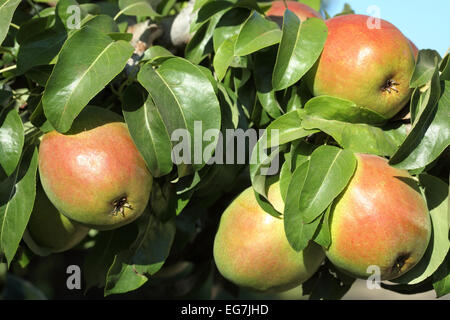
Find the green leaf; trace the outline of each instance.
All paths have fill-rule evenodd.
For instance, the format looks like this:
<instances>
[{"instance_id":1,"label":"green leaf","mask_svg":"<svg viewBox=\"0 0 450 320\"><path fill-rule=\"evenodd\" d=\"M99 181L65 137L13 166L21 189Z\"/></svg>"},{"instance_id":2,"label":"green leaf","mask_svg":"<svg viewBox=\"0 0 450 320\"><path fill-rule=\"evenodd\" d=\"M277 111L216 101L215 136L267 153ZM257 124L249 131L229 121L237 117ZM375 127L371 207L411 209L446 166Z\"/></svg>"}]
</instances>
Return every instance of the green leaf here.
<instances>
[{"instance_id":1,"label":"green leaf","mask_svg":"<svg viewBox=\"0 0 450 320\"><path fill-rule=\"evenodd\" d=\"M276 54L276 48L272 46L267 52L258 52L253 55L254 61L254 66L253 68L255 83L257 91L257 96L263 108L271 117L275 119L281 115L283 111L277 99L276 94L272 86L272 81L273 65L275 64Z\"/></svg>"},{"instance_id":2,"label":"green leaf","mask_svg":"<svg viewBox=\"0 0 450 320\"><path fill-rule=\"evenodd\" d=\"M195 22L196 25L201 25L208 21L210 21L212 17L221 12L226 11L231 8L233 4L229 1L217 0L216 1L212 1L207 3L201 7L197 14L197 16ZM194 27L189 31L193 32L197 30L198 29Z\"/></svg>"},{"instance_id":3,"label":"green leaf","mask_svg":"<svg viewBox=\"0 0 450 320\"><path fill-rule=\"evenodd\" d=\"M418 264L405 274L391 281L399 283L415 284L420 282L431 276L443 262L449 250L450 246L449 234L450 224L448 216L449 208L449 201L448 196L449 186L441 180L433 176L426 174L420 174L419 179L420 186L424 191L425 197L431 217L432 225L432 236L426 252Z\"/></svg>"},{"instance_id":4,"label":"green leaf","mask_svg":"<svg viewBox=\"0 0 450 320\"><path fill-rule=\"evenodd\" d=\"M19 74L27 71L34 67L50 64L58 54L67 38L67 31L61 24L52 24L54 20L53 16L48 17L36 18L25 22L19 31L17 40L20 45L19 47L17 59L17 70Z\"/></svg>"},{"instance_id":5,"label":"green leaf","mask_svg":"<svg viewBox=\"0 0 450 320\"><path fill-rule=\"evenodd\" d=\"M289 153L285 153L285 158L289 165L291 172L292 172L300 165L306 161L310 160L310 157L316 146L310 144L303 140L298 140L291 143L291 148Z\"/></svg>"},{"instance_id":6,"label":"green leaf","mask_svg":"<svg viewBox=\"0 0 450 320\"><path fill-rule=\"evenodd\" d=\"M444 81L440 83L437 69L436 68L431 85L427 91L420 96L425 95L424 102L425 106L421 108L420 114L417 116L410 132L403 143L390 160L390 164L395 167L411 170L421 168L431 163L440 156L450 143L450 128L449 124L450 114L450 81Z\"/></svg>"},{"instance_id":7,"label":"green leaf","mask_svg":"<svg viewBox=\"0 0 450 320\"><path fill-rule=\"evenodd\" d=\"M129 42L132 40L133 34L129 33L112 32L106 34L112 39L116 41L118 40L122 40L128 42Z\"/></svg>"},{"instance_id":8,"label":"green leaf","mask_svg":"<svg viewBox=\"0 0 450 320\"><path fill-rule=\"evenodd\" d=\"M180 160L188 160L196 170L204 166L206 160L203 154L203 145L197 145L189 140L200 136L194 130L196 125L201 127L202 132L209 130L215 131L211 137L217 144L221 121L221 115L220 106L211 81L199 67L194 65L185 59L177 57L164 61L156 70L148 63L143 66L138 74L138 80L149 93L166 127L168 133L172 141L174 131L180 134L182 129L184 134L188 134L189 141L177 141L171 143L182 147L188 142L187 149L191 153ZM184 165L189 164L183 161ZM177 136L175 140L181 138Z\"/></svg>"},{"instance_id":9,"label":"green leaf","mask_svg":"<svg viewBox=\"0 0 450 320\"><path fill-rule=\"evenodd\" d=\"M273 175L277 173L279 168L279 158L280 153L286 149L286 145L282 145L278 147L273 148L269 151L270 150L265 150L265 143L261 138L258 143L254 147L252 151L250 162L250 177L252 184L253 188L255 192L267 199L267 191L266 189L267 181L271 179Z\"/></svg>"},{"instance_id":10,"label":"green leaf","mask_svg":"<svg viewBox=\"0 0 450 320\"><path fill-rule=\"evenodd\" d=\"M0 45L2 44L8 32L11 21L14 13L17 7L20 3L22 1L18 0L0 0Z\"/></svg>"},{"instance_id":11,"label":"green leaf","mask_svg":"<svg viewBox=\"0 0 450 320\"><path fill-rule=\"evenodd\" d=\"M358 106L353 102L349 100L328 96L319 96L311 99L307 102L304 108L307 114L311 116L318 117L328 120L334 120L343 122L354 123L377 124L382 124L388 120L383 116L371 110Z\"/></svg>"},{"instance_id":12,"label":"green leaf","mask_svg":"<svg viewBox=\"0 0 450 320\"><path fill-rule=\"evenodd\" d=\"M89 14L96 15L100 15L102 10L102 8L98 5L94 3L84 3L80 5L80 8L84 11Z\"/></svg>"},{"instance_id":13,"label":"green leaf","mask_svg":"<svg viewBox=\"0 0 450 320\"><path fill-rule=\"evenodd\" d=\"M441 80L445 80L450 81L450 53L447 53L445 57L443 59L440 64L440 69L441 73L440 76Z\"/></svg>"},{"instance_id":14,"label":"green leaf","mask_svg":"<svg viewBox=\"0 0 450 320\"><path fill-rule=\"evenodd\" d=\"M213 35L215 28L224 14L232 8L226 8L216 13L210 18L208 22L203 24L196 32L192 38L187 45L185 51L185 57L189 60L196 64L200 63L205 57L208 53L212 52L211 39Z\"/></svg>"},{"instance_id":15,"label":"green leaf","mask_svg":"<svg viewBox=\"0 0 450 320\"><path fill-rule=\"evenodd\" d=\"M284 162L280 171L280 175L279 179L280 183L280 190L283 200L286 201L287 190L292 177L292 175L296 168L305 162L309 160L310 156L314 149L314 146L306 142L302 139L296 140L290 143L290 148L289 152L284 153L285 162Z\"/></svg>"},{"instance_id":16,"label":"green leaf","mask_svg":"<svg viewBox=\"0 0 450 320\"><path fill-rule=\"evenodd\" d=\"M298 112L299 111L294 110L279 117L272 122L266 129L263 137L261 141L264 141L264 148L274 147L280 145L305 137L318 132L318 130L307 130L301 127L301 123L302 119Z\"/></svg>"},{"instance_id":17,"label":"green leaf","mask_svg":"<svg viewBox=\"0 0 450 320\"><path fill-rule=\"evenodd\" d=\"M150 2L146 0L119 0L119 7L121 11L122 14L133 16L144 17L149 17L154 18L159 16L159 15L153 8Z\"/></svg>"},{"instance_id":18,"label":"green leaf","mask_svg":"<svg viewBox=\"0 0 450 320\"><path fill-rule=\"evenodd\" d=\"M205 4L210 2L214 0L195 0L195 2L193 10L195 11L199 9L205 5Z\"/></svg>"},{"instance_id":19,"label":"green leaf","mask_svg":"<svg viewBox=\"0 0 450 320\"><path fill-rule=\"evenodd\" d=\"M32 211L36 192L36 175L38 163L38 155L37 148L30 146L24 152L18 166L13 174L0 184L0 247L6 258L9 266L14 257L25 230L27 224Z\"/></svg>"},{"instance_id":20,"label":"green leaf","mask_svg":"<svg viewBox=\"0 0 450 320\"><path fill-rule=\"evenodd\" d=\"M159 111L155 106L151 98L146 99L139 87L135 84L127 88L124 93L123 104L123 111L124 117L133 140L144 159L148 168L154 177L159 177L168 174L172 169L173 164L171 157L171 143L170 138Z\"/></svg>"},{"instance_id":21,"label":"green leaf","mask_svg":"<svg viewBox=\"0 0 450 320\"><path fill-rule=\"evenodd\" d=\"M0 109L0 155L1 153L0 161L0 165L8 176L13 173L16 168L21 156L24 143L24 130L21 119L18 113L13 107Z\"/></svg>"},{"instance_id":22,"label":"green leaf","mask_svg":"<svg viewBox=\"0 0 450 320\"><path fill-rule=\"evenodd\" d=\"M281 42L279 46L276 63L273 72L272 84L275 90L282 90L292 85L302 78L306 73L315 63L322 51L326 40L328 31L324 21L317 18L312 18L302 22L299 19L292 11L286 10L284 14Z\"/></svg>"},{"instance_id":23,"label":"green leaf","mask_svg":"<svg viewBox=\"0 0 450 320\"><path fill-rule=\"evenodd\" d=\"M163 47L162 46L154 45L147 49L144 53L142 59L141 57L141 61L148 61L152 63L155 62L161 62L169 58L175 57L174 56L170 51Z\"/></svg>"},{"instance_id":24,"label":"green leaf","mask_svg":"<svg viewBox=\"0 0 450 320\"><path fill-rule=\"evenodd\" d=\"M433 275L432 280L433 278L433 286L437 296L437 298L439 298L445 295L450 293L450 252L447 256L446 260L444 262Z\"/></svg>"},{"instance_id":25,"label":"green leaf","mask_svg":"<svg viewBox=\"0 0 450 320\"><path fill-rule=\"evenodd\" d=\"M265 177L259 177L261 173L261 169L273 164L273 161L278 155L279 150L267 157L260 153L269 148L274 148L280 145L283 145L307 136L317 132L313 130L305 130L300 125L301 119L297 111L293 111L278 118L269 125L264 132L253 149L250 165L251 178L253 186L256 192L266 197L265 188L265 183L261 183L261 179L265 181Z\"/></svg>"},{"instance_id":26,"label":"green leaf","mask_svg":"<svg viewBox=\"0 0 450 320\"><path fill-rule=\"evenodd\" d=\"M320 225L318 229L319 231L315 237L314 236L313 240L324 248L328 249L331 244L331 231L330 227L331 223L331 211L332 205L330 205L327 209L322 217L322 219Z\"/></svg>"},{"instance_id":27,"label":"green leaf","mask_svg":"<svg viewBox=\"0 0 450 320\"><path fill-rule=\"evenodd\" d=\"M103 15L99 15L95 16L87 21L82 23L82 27L88 26L91 28L104 33L109 34L119 33L119 29L115 21L110 16L101 14ZM126 36L131 39L132 35L130 36ZM129 41L131 40L127 40L125 41Z\"/></svg>"},{"instance_id":28,"label":"green leaf","mask_svg":"<svg viewBox=\"0 0 450 320\"><path fill-rule=\"evenodd\" d=\"M0 107L2 107L3 108L8 106L11 100L12 96L12 92L8 90L0 89Z\"/></svg>"},{"instance_id":29,"label":"green leaf","mask_svg":"<svg viewBox=\"0 0 450 320\"><path fill-rule=\"evenodd\" d=\"M50 76L53 69L53 65L41 65L43 66L38 66L34 67L26 72L25 75L42 87L46 87L45 86Z\"/></svg>"},{"instance_id":30,"label":"green leaf","mask_svg":"<svg viewBox=\"0 0 450 320\"><path fill-rule=\"evenodd\" d=\"M321 219L316 219L310 223L306 223L301 215L299 215L299 206L301 190L305 187L305 183L309 170L310 161L307 161L300 165L294 172L290 181L286 195L286 197L283 220L286 236L292 248L297 251L300 251L306 248L316 231Z\"/></svg>"},{"instance_id":31,"label":"green leaf","mask_svg":"<svg viewBox=\"0 0 450 320\"><path fill-rule=\"evenodd\" d=\"M302 127L306 129L318 129L333 137L343 148L358 153L365 153L374 154L382 156L390 156L395 152L401 143L394 135L380 128L365 124L354 124L333 120L328 120L306 114L303 116Z\"/></svg>"},{"instance_id":32,"label":"green leaf","mask_svg":"<svg viewBox=\"0 0 450 320\"><path fill-rule=\"evenodd\" d=\"M135 290L147 282L149 276L153 275L160 270L168 256L175 236L175 225L173 220L163 224L152 215L148 213L138 220L139 228L139 233L137 238L130 248L117 254L108 272L105 290L105 295L124 293Z\"/></svg>"},{"instance_id":33,"label":"green leaf","mask_svg":"<svg viewBox=\"0 0 450 320\"><path fill-rule=\"evenodd\" d=\"M235 54L238 56L248 55L261 49L271 46L280 42L281 40L282 33L278 26L275 22L267 20L260 14L254 11L242 26L235 44Z\"/></svg>"},{"instance_id":34,"label":"green leaf","mask_svg":"<svg viewBox=\"0 0 450 320\"><path fill-rule=\"evenodd\" d=\"M178 193L188 197L183 197L183 199L188 201L190 196L192 195L192 191L200 180L197 171L192 175L185 177L187 180L192 179L192 184L184 189L181 185L180 180L177 181L177 185L167 180L160 183L157 182L153 184L150 200L150 207L152 212L158 220L164 223L176 217L179 212L177 212L177 205L183 205L183 201L179 202L178 201L176 186L183 190Z\"/></svg>"},{"instance_id":35,"label":"green leaf","mask_svg":"<svg viewBox=\"0 0 450 320\"><path fill-rule=\"evenodd\" d=\"M220 81L224 78L227 71L232 62L235 57L234 52L234 48L237 37L237 35L229 38L222 42L215 55L213 60L213 64L216 75L219 81Z\"/></svg>"},{"instance_id":36,"label":"green leaf","mask_svg":"<svg viewBox=\"0 0 450 320\"><path fill-rule=\"evenodd\" d=\"M22 24L16 35L16 41L20 44L22 44L37 36L45 30L53 27L55 23L55 18L54 14L49 16L41 17L36 17L23 23Z\"/></svg>"},{"instance_id":37,"label":"green leaf","mask_svg":"<svg viewBox=\"0 0 450 320\"><path fill-rule=\"evenodd\" d=\"M307 5L317 11L320 11L321 7L321 0L300 0L299 2L303 3Z\"/></svg>"},{"instance_id":38,"label":"green leaf","mask_svg":"<svg viewBox=\"0 0 450 320\"><path fill-rule=\"evenodd\" d=\"M80 13L80 20L82 20L86 17L87 13L83 10L81 8L79 4L76 0L59 0L55 9L55 13L57 16L56 26L60 27L64 27L68 33L72 32L75 28L80 27L75 24L79 21L75 21L75 13ZM70 10L77 7L80 10Z\"/></svg>"},{"instance_id":39,"label":"green leaf","mask_svg":"<svg viewBox=\"0 0 450 320\"><path fill-rule=\"evenodd\" d=\"M299 196L299 211L297 214L307 223L311 222L319 216L345 188L353 175L356 168L357 161L355 156L351 151L345 150L332 146L323 145L314 150L311 155L308 173L303 187Z\"/></svg>"},{"instance_id":40,"label":"green leaf","mask_svg":"<svg viewBox=\"0 0 450 320\"><path fill-rule=\"evenodd\" d=\"M176 11L175 4L178 2L175 0L166 0L158 3L157 8L157 12L161 13L162 16L166 16L170 15L171 10L175 9Z\"/></svg>"},{"instance_id":41,"label":"green leaf","mask_svg":"<svg viewBox=\"0 0 450 320\"><path fill-rule=\"evenodd\" d=\"M260 14L264 13L264 12L259 5L259 2L256 0L233 0L234 3L235 1L235 7L239 7L246 8L250 10L254 10L257 12L262 13Z\"/></svg>"},{"instance_id":42,"label":"green leaf","mask_svg":"<svg viewBox=\"0 0 450 320\"><path fill-rule=\"evenodd\" d=\"M289 161L285 161L282 166L280 172L279 184L280 186L280 193L284 202L286 202L286 199L288 187L292 177L292 173L290 167Z\"/></svg>"},{"instance_id":43,"label":"green leaf","mask_svg":"<svg viewBox=\"0 0 450 320\"><path fill-rule=\"evenodd\" d=\"M47 118L56 130L60 132L65 132L69 130L74 119L95 95L99 92L122 70L135 49L127 42L120 40L115 42L109 36L88 27L84 27L73 34L66 42L62 49L57 62L47 84L42 100L45 114Z\"/></svg>"},{"instance_id":44,"label":"green leaf","mask_svg":"<svg viewBox=\"0 0 450 320\"><path fill-rule=\"evenodd\" d=\"M234 36L239 34L242 24L246 21L249 16L249 11L245 9L241 8L234 8L227 11L222 17L216 26L213 32L213 47L216 53L218 49L224 41ZM233 50L234 53L234 47Z\"/></svg>"},{"instance_id":45,"label":"green leaf","mask_svg":"<svg viewBox=\"0 0 450 320\"><path fill-rule=\"evenodd\" d=\"M410 87L415 88L420 87L428 83L432 78L435 71L436 66L440 58L439 54L435 50L431 50L427 49L428 50L420 50L418 56L416 66L410 81Z\"/></svg>"}]
</instances>

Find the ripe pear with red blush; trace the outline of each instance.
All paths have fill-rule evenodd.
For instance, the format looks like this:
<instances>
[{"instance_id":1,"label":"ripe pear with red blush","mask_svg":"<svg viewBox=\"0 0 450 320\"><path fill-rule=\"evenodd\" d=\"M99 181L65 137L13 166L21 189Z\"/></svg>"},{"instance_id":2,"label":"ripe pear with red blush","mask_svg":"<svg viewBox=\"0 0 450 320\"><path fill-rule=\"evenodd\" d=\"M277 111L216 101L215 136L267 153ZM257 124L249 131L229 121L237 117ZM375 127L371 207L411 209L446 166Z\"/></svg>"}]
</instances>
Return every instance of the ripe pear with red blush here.
<instances>
[{"instance_id":1,"label":"ripe pear with red blush","mask_svg":"<svg viewBox=\"0 0 450 320\"><path fill-rule=\"evenodd\" d=\"M409 40L414 56L417 61L417 58L419 50L417 46L410 40Z\"/></svg>"},{"instance_id":2,"label":"ripe pear with red blush","mask_svg":"<svg viewBox=\"0 0 450 320\"><path fill-rule=\"evenodd\" d=\"M75 120L71 129L68 133L62 134L55 131L48 132L43 136L39 150L39 169L42 185L49 199L60 212L70 219L95 229L102 230L111 230L132 222L142 214L147 205L152 187L153 178L135 145L122 118L117 114L102 108L87 106Z\"/></svg>"},{"instance_id":3,"label":"ripe pear with red blush","mask_svg":"<svg viewBox=\"0 0 450 320\"><path fill-rule=\"evenodd\" d=\"M281 26L283 21L284 12L288 9L298 16L298 17L302 22L309 18L318 18L323 19L320 13L313 9L307 5L296 1L273 1L270 7L266 13L266 16L270 19L276 22Z\"/></svg>"},{"instance_id":4,"label":"ripe pear with red blush","mask_svg":"<svg viewBox=\"0 0 450 320\"><path fill-rule=\"evenodd\" d=\"M250 187L241 193L228 207L224 212L221 218L218 230L215 237L213 250L216 266L221 274L236 285L261 292L277 292L291 289L299 285L311 277L318 269L325 257L323 250L320 246L312 242L303 251L297 252L291 247L285 235L283 219L271 216L260 207L254 195L254 190ZM282 212L284 207L278 182L270 186L268 193L269 200L278 211Z\"/></svg>"},{"instance_id":5,"label":"ripe pear with red blush","mask_svg":"<svg viewBox=\"0 0 450 320\"><path fill-rule=\"evenodd\" d=\"M327 95L350 100L359 106L375 111L387 119L391 118L401 110L409 101L412 91L408 86L415 66L414 52L409 40L393 24L381 19L374 21L372 17L361 15L351 14L336 17L326 20L328 31L328 36L322 53L315 65L306 76L307 85L314 96Z\"/></svg>"},{"instance_id":6,"label":"ripe pear with red blush","mask_svg":"<svg viewBox=\"0 0 450 320\"><path fill-rule=\"evenodd\" d=\"M375 270L368 267L379 267L381 280L389 280L399 277L415 266L423 256L427 248L431 234L431 222L426 203L420 191L416 182L407 171L391 167L386 159L373 155L357 154L357 168L349 184L334 204L331 213L331 244L326 253L329 260L340 269L348 274L358 278L367 278Z\"/></svg>"}]
</instances>

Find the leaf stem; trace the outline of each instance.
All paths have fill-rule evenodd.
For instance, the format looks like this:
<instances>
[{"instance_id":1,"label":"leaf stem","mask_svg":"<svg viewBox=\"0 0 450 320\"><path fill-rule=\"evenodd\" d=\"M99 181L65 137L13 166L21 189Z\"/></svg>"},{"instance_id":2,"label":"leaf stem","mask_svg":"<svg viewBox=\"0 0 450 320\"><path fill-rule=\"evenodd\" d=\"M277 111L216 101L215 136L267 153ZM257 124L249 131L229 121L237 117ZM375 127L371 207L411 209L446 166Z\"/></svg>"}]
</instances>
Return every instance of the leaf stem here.
<instances>
[{"instance_id":1,"label":"leaf stem","mask_svg":"<svg viewBox=\"0 0 450 320\"><path fill-rule=\"evenodd\" d=\"M13 70L17 68L17 65L11 65L13 66L6 67L2 69L0 69L0 73L3 73L8 71Z\"/></svg>"},{"instance_id":2,"label":"leaf stem","mask_svg":"<svg viewBox=\"0 0 450 320\"><path fill-rule=\"evenodd\" d=\"M120 11L114 16L113 20L116 21L125 11L126 10L128 9L126 8L124 8L124 9Z\"/></svg>"},{"instance_id":3,"label":"leaf stem","mask_svg":"<svg viewBox=\"0 0 450 320\"><path fill-rule=\"evenodd\" d=\"M18 26L18 25L11 22L10 25L12 27L18 30L20 30L20 26Z\"/></svg>"}]
</instances>

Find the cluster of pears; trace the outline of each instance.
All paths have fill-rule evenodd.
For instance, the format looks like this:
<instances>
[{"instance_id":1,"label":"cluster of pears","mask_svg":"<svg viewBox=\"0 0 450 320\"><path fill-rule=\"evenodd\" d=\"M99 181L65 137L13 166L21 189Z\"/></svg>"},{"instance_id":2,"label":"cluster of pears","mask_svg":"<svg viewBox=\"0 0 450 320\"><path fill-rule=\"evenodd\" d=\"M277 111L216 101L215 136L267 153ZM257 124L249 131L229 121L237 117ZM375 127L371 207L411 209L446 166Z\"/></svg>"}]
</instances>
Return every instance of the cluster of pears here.
<instances>
[{"instance_id":1,"label":"cluster of pears","mask_svg":"<svg viewBox=\"0 0 450 320\"><path fill-rule=\"evenodd\" d=\"M137 219L144 211L147 205L152 187L153 177L147 168L144 160L134 144L126 125L120 116L108 110L88 105L79 115L68 132L60 133L54 130L43 135L39 148L39 171L40 181L37 186L37 194L34 208L31 214L24 239L32 250L38 253L48 253L65 251L77 245L88 233L89 229L106 230L116 229Z\"/></svg>"},{"instance_id":2,"label":"cluster of pears","mask_svg":"<svg viewBox=\"0 0 450 320\"><path fill-rule=\"evenodd\" d=\"M260 291L285 290L299 285L312 276L326 258L344 273L357 278L368 278L371 265L379 267L381 280L390 280L401 276L417 264L424 254L431 236L431 222L426 203L415 181L407 171L391 167L386 159L375 155L357 154L357 167L355 173L346 188L333 203L330 222L331 245L324 249L311 240L306 250L298 252L291 248L286 237L282 218L276 218L265 212L259 205L251 188L247 189L234 200L222 215L214 244L214 256L217 268L224 277L240 286ZM387 119L393 118L408 102L412 92L408 84L414 69L418 49L395 26L381 19L372 25L368 16L350 14L325 20L328 30L328 35L321 57L304 78L313 96L328 95L350 100L359 106L376 112ZM309 7L294 1L275 1L265 15L275 20L283 16L286 7L298 15L301 21L310 18L321 18L320 14ZM269 188L268 199L279 212L283 212L284 205L279 190L279 186L277 182Z\"/></svg>"},{"instance_id":3,"label":"cluster of pears","mask_svg":"<svg viewBox=\"0 0 450 320\"><path fill-rule=\"evenodd\" d=\"M431 235L431 222L426 203L413 179L407 171L391 167L383 157L365 154L357 154L357 167L354 175L346 188L335 201L332 208L330 229L331 237L331 245L326 249L311 241L305 250L297 252L291 247L286 237L282 218L277 218L264 211L259 205L251 187L240 194L223 213L214 241L214 257L217 268L224 277L240 286L260 291L283 291L300 285L315 273L326 257L339 269L348 275L358 278L366 278L371 275L371 266L378 266L381 280L390 280L398 277L410 270L423 257ZM278 181L270 186L267 197L276 210L283 213L284 206Z\"/></svg>"}]
</instances>

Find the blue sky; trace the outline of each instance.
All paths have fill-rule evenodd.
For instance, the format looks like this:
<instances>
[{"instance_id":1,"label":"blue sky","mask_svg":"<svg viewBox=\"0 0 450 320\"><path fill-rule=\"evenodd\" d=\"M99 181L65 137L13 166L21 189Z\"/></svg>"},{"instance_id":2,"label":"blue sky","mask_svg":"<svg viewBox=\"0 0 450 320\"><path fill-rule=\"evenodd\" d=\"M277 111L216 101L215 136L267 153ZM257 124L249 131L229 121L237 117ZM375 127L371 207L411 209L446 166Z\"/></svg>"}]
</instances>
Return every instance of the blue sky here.
<instances>
[{"instance_id":1,"label":"blue sky","mask_svg":"<svg viewBox=\"0 0 450 320\"><path fill-rule=\"evenodd\" d=\"M450 46L450 0L430 0L426 1L422 0L324 0L324 2L328 2L327 11L331 16L341 11L345 3L349 3L355 12L359 14L369 14L367 11L370 6L377 6L380 10L380 17L385 20L389 21L402 31L405 35L413 41L419 49L433 49L439 52L441 56L444 56Z\"/></svg>"}]
</instances>

